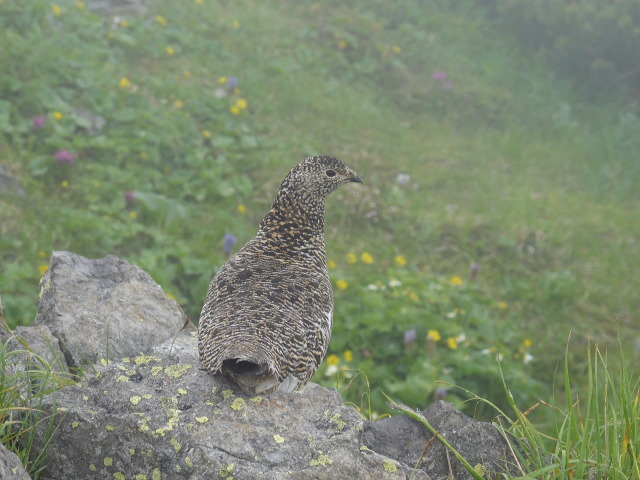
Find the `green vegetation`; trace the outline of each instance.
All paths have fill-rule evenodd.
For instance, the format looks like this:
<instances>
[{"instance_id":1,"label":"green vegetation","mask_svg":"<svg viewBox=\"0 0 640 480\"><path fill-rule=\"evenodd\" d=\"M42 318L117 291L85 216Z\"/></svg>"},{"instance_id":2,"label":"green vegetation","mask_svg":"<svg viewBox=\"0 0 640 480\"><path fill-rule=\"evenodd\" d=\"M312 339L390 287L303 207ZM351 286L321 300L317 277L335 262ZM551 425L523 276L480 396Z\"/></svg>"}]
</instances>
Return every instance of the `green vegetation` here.
<instances>
[{"instance_id":1,"label":"green vegetation","mask_svg":"<svg viewBox=\"0 0 640 480\"><path fill-rule=\"evenodd\" d=\"M234 251L252 237L287 169L307 154L334 154L356 169L366 184L341 189L329 199L326 238L336 301L335 326L329 354L315 381L340 388L347 399L359 405L362 388L351 369L363 371L370 384L372 410L382 413L386 409L381 390L414 408L427 404L443 381L470 390L507 411L500 368L518 406L566 394L564 384L554 391L552 383L571 330L573 337L565 360L576 391L589 393L591 360L583 353L589 338L615 358L620 349L634 359L640 276L639 188L640 183L637 48L618 47L638 44L640 14L626 2L494 2L403 1L399 2L226 2L157 0L144 15L98 16L81 3L4 0L0 2L0 146L0 162L14 172L27 191L25 199L0 196L0 291L9 325L29 324L35 316L39 280L52 249L66 249L94 259L114 253L145 269L196 320L210 278L227 257L222 238ZM460 389L449 389L447 401L468 398ZM492 415L482 402L468 411Z\"/></svg>"}]
</instances>

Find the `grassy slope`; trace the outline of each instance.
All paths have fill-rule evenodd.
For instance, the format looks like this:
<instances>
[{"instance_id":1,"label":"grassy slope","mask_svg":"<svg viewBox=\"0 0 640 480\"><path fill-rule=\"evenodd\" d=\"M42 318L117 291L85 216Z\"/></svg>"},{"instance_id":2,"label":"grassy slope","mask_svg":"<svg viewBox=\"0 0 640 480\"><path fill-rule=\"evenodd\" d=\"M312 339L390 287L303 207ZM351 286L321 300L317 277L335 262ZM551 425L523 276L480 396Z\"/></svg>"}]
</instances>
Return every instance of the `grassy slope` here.
<instances>
[{"instance_id":1,"label":"grassy slope","mask_svg":"<svg viewBox=\"0 0 640 480\"><path fill-rule=\"evenodd\" d=\"M241 242L251 237L282 176L295 160L312 153L333 153L354 166L366 182L363 188L343 189L329 201L327 244L330 257L339 262L338 275L350 268L343 262L347 252L372 252L381 278L386 274L385 266L396 253L406 256L416 276L426 272L460 276L469 284L469 265L475 261L481 266L475 285L487 298L508 303L505 329L533 338L539 376L549 380L570 331L608 343L620 329L625 347L630 347L638 300L633 287L640 281L637 213L638 198L615 187L625 176L615 172L623 161L610 146L608 107L585 105L571 96L569 87L547 73L535 60L525 58L479 16L473 18L407 2L401 7L363 3L358 10L337 5L276 2L235 2L197 5L162 2L148 15L150 25L156 12L168 20L169 36L179 53L169 61L141 53L112 62L124 72L105 71L116 80L126 74L142 83L163 82L187 69L193 77L175 85L194 98L215 88L217 76L237 76L251 108L250 125L269 138L262 148L243 153L254 187L250 194L222 200L214 205L192 205L185 238L196 238L177 254L208 259L210 218L232 225ZM156 264L142 242L128 247L126 241L116 252L147 269L166 289L173 290L167 263ZM29 250L35 269L38 262L34 254L39 249L68 248L93 257L112 253L62 231ZM443 92L430 76L436 70L445 70L454 85L450 92ZM232 212L241 201L249 205L249 215L241 220L216 213L222 210ZM183 300L193 316L207 283L199 279L199 293ZM395 179L400 172L412 175L411 187L398 192ZM578 105L570 119L557 118L563 103ZM15 230L19 210L2 223ZM7 318L14 323L30 321L32 310L22 318ZM18 153L9 153L6 160L19 166ZM337 301L349 302L349 291L337 294ZM48 233L47 223L28 227ZM170 239L162 245L170 251L176 243ZM600 176L608 165L613 177ZM144 48L162 50L162 45L149 44ZM43 219L25 215L34 224ZM44 202L47 192L34 202Z\"/></svg>"}]
</instances>

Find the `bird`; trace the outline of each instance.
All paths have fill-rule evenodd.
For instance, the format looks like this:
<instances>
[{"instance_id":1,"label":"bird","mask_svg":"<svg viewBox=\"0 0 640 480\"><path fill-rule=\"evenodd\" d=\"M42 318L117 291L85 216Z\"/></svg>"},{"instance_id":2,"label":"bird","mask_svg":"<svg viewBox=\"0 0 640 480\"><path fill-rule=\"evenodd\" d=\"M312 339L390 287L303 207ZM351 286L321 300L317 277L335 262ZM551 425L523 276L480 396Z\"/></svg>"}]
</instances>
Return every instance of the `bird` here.
<instances>
[{"instance_id":1,"label":"bird","mask_svg":"<svg viewBox=\"0 0 640 480\"><path fill-rule=\"evenodd\" d=\"M324 239L324 218L326 198L341 185L352 182L363 183L357 173L334 156L319 155L306 158L291 169L282 182L270 209L260 224L257 234L223 265L211 280L199 319L198 342L201 369L213 375L219 374L236 384L246 395L267 395L275 392L288 393L302 390L314 374L326 353L330 339L333 322L333 294L328 273Z\"/></svg>"}]
</instances>

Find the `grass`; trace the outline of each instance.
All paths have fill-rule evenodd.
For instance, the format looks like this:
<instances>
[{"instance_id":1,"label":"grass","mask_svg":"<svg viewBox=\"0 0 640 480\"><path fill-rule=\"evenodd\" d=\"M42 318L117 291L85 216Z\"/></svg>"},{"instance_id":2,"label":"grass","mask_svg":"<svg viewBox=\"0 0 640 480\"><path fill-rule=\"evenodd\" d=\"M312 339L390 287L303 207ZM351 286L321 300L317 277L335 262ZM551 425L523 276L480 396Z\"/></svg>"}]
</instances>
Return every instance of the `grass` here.
<instances>
[{"instance_id":1,"label":"grass","mask_svg":"<svg viewBox=\"0 0 640 480\"><path fill-rule=\"evenodd\" d=\"M9 326L28 325L35 317L39 280L52 250L64 249L95 258L114 253L143 268L196 319L210 278L226 259L221 240L229 232L237 238L236 249L252 237L286 171L306 154L336 154L357 170L365 184L339 190L328 201L326 240L336 303L335 326L329 353L315 380L326 385L344 386L352 380L345 370L361 370L369 380L371 409L380 414L387 409L381 390L414 409L426 404L443 381L474 391L506 412L510 407L495 358L502 358L502 373L520 406L565 396L565 384L553 388L552 377L566 357L575 392L588 392L591 361L584 352L589 340L614 358L635 359L640 254L638 212L638 106L626 98L592 101L541 57L519 47L515 36L482 9L408 0L392 4L361 2L347 6L337 2L154 2L145 15L103 19L74 3L24 2L0 1L0 62L7 67L0 81L0 160L13 171L29 193L25 200L0 195L0 290ZM352 384L344 399L359 405L361 394ZM64 150L74 155L74 163L60 164L54 156ZM549 411L535 410L536 422L549 422ZM463 401L466 395L454 388L446 400ZM432 75L444 71L449 87ZM33 126L37 115L46 119L42 128ZM481 407L477 414L491 417L490 407ZM564 351L571 331L573 348ZM239 82L228 89L230 76Z\"/></svg>"}]
</instances>

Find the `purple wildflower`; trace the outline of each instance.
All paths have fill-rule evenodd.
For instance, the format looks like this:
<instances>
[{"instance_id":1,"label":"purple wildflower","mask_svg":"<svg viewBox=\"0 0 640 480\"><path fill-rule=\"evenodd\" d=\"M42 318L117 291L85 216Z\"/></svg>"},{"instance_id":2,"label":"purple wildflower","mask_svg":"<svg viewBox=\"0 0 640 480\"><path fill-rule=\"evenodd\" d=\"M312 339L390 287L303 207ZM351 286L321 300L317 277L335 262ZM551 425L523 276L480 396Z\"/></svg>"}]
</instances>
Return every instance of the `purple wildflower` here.
<instances>
[{"instance_id":1,"label":"purple wildflower","mask_svg":"<svg viewBox=\"0 0 640 480\"><path fill-rule=\"evenodd\" d=\"M228 77L226 85L226 87L229 92L233 92L237 87L239 82L237 78L235 77Z\"/></svg>"},{"instance_id":2,"label":"purple wildflower","mask_svg":"<svg viewBox=\"0 0 640 480\"><path fill-rule=\"evenodd\" d=\"M432 78L437 81L445 81L447 77L445 72L443 71L437 71L432 74Z\"/></svg>"},{"instance_id":3,"label":"purple wildflower","mask_svg":"<svg viewBox=\"0 0 640 480\"><path fill-rule=\"evenodd\" d=\"M54 156L55 160L60 164L70 164L74 163L75 159L75 155L71 152L67 150L59 150Z\"/></svg>"},{"instance_id":4,"label":"purple wildflower","mask_svg":"<svg viewBox=\"0 0 640 480\"><path fill-rule=\"evenodd\" d=\"M415 344L417 336L416 331L413 329L404 332L404 343L405 347L411 346Z\"/></svg>"},{"instance_id":5,"label":"purple wildflower","mask_svg":"<svg viewBox=\"0 0 640 480\"><path fill-rule=\"evenodd\" d=\"M453 84L450 82L444 82L442 86L443 90L447 91L452 89L453 88Z\"/></svg>"},{"instance_id":6,"label":"purple wildflower","mask_svg":"<svg viewBox=\"0 0 640 480\"><path fill-rule=\"evenodd\" d=\"M235 236L231 234L228 233L224 235L223 242L223 250L226 255L230 255L231 251L236 243L237 240Z\"/></svg>"},{"instance_id":7,"label":"purple wildflower","mask_svg":"<svg viewBox=\"0 0 640 480\"><path fill-rule=\"evenodd\" d=\"M448 390L442 387L440 387L435 389L434 394L434 399L435 401L442 400L444 399L448 392Z\"/></svg>"},{"instance_id":8,"label":"purple wildflower","mask_svg":"<svg viewBox=\"0 0 640 480\"><path fill-rule=\"evenodd\" d=\"M46 117L41 115L36 116L32 117L32 128L35 130L43 129L46 123Z\"/></svg>"},{"instance_id":9,"label":"purple wildflower","mask_svg":"<svg viewBox=\"0 0 640 480\"><path fill-rule=\"evenodd\" d=\"M470 272L471 278L473 278L477 277L478 274L480 269L480 265L476 262L473 262L470 266Z\"/></svg>"},{"instance_id":10,"label":"purple wildflower","mask_svg":"<svg viewBox=\"0 0 640 480\"><path fill-rule=\"evenodd\" d=\"M125 193L124 191L124 196L126 203L128 207L132 206L135 200L135 195L133 191L126 191Z\"/></svg>"}]
</instances>

